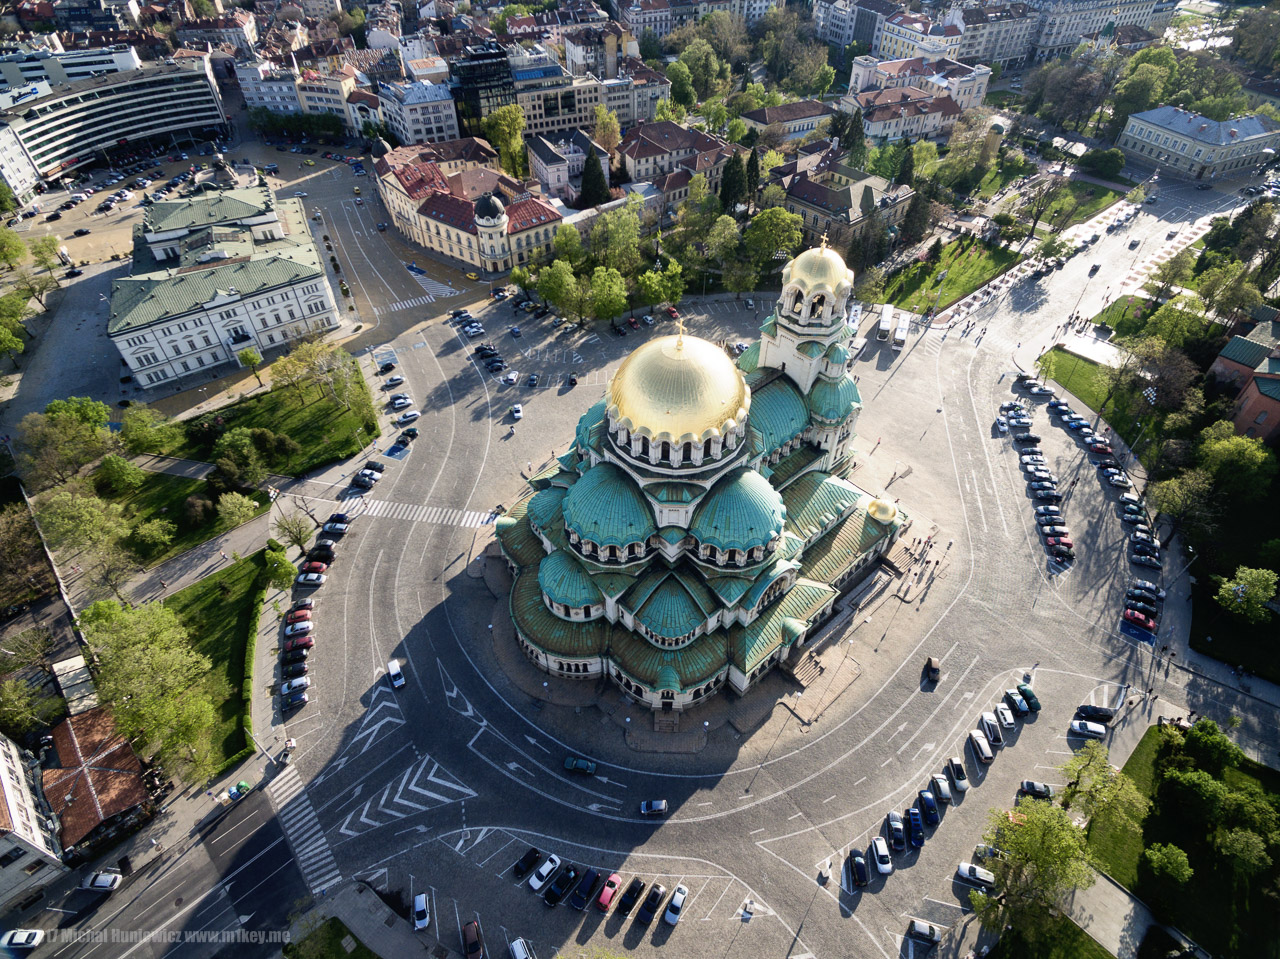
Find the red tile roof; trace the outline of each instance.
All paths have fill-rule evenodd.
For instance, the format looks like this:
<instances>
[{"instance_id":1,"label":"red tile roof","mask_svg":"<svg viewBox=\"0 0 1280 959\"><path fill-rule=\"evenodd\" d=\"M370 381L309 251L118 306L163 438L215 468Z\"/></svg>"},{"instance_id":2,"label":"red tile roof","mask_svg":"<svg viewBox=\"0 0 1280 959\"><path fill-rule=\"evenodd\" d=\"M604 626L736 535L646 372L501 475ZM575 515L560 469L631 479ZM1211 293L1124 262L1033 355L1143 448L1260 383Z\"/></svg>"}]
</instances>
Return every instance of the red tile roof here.
<instances>
[{"instance_id":1,"label":"red tile roof","mask_svg":"<svg viewBox=\"0 0 1280 959\"><path fill-rule=\"evenodd\" d=\"M147 792L143 783L141 763L129 744L117 731L115 722L103 706L68 718L54 729L52 734L58 766L42 770L42 784L47 800L61 821L61 842L64 847L74 846L101 823L146 801Z\"/></svg>"},{"instance_id":2,"label":"red tile roof","mask_svg":"<svg viewBox=\"0 0 1280 959\"><path fill-rule=\"evenodd\" d=\"M509 220L507 232L513 234L537 227L558 223L563 217L552 207L534 196L506 204L506 210Z\"/></svg>"},{"instance_id":3,"label":"red tile roof","mask_svg":"<svg viewBox=\"0 0 1280 959\"><path fill-rule=\"evenodd\" d=\"M418 209L419 214L444 225L473 234L477 233L474 212L474 203L447 193L431 192Z\"/></svg>"}]
</instances>

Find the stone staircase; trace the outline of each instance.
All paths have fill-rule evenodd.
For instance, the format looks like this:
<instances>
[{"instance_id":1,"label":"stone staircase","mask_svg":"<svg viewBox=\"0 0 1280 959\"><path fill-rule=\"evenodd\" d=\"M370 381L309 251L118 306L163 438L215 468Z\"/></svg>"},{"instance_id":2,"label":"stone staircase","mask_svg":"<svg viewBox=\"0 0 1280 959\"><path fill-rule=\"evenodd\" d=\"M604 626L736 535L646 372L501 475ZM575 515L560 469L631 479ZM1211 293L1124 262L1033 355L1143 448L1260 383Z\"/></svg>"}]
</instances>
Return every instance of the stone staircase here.
<instances>
[{"instance_id":1,"label":"stone staircase","mask_svg":"<svg viewBox=\"0 0 1280 959\"><path fill-rule=\"evenodd\" d=\"M825 668L811 649L797 662L787 669L797 682L803 687L807 687L821 676Z\"/></svg>"},{"instance_id":2,"label":"stone staircase","mask_svg":"<svg viewBox=\"0 0 1280 959\"><path fill-rule=\"evenodd\" d=\"M674 712L666 713L660 712L653 712L653 728L654 732L663 733L679 733L679 713Z\"/></svg>"}]
</instances>

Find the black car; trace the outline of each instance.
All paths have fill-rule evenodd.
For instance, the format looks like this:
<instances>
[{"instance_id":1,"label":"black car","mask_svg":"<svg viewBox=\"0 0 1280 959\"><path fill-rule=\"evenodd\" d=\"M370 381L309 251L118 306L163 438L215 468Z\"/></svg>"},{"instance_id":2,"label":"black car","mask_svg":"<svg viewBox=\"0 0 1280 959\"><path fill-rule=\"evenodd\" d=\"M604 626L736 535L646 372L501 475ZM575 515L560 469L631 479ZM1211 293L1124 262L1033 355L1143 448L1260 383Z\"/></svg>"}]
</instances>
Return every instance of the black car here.
<instances>
[{"instance_id":1,"label":"black car","mask_svg":"<svg viewBox=\"0 0 1280 959\"><path fill-rule=\"evenodd\" d=\"M380 365L379 369L379 373L382 374L390 373L396 369L396 362L388 361Z\"/></svg>"},{"instance_id":2,"label":"black car","mask_svg":"<svg viewBox=\"0 0 1280 959\"><path fill-rule=\"evenodd\" d=\"M501 372L507 369L507 364L500 360L496 360L488 364L487 368L490 372L495 373Z\"/></svg>"},{"instance_id":3,"label":"black car","mask_svg":"<svg viewBox=\"0 0 1280 959\"><path fill-rule=\"evenodd\" d=\"M1116 710L1108 707L1089 705L1088 704L1077 707L1076 714L1080 719L1108 724L1116 715Z\"/></svg>"},{"instance_id":4,"label":"black car","mask_svg":"<svg viewBox=\"0 0 1280 959\"><path fill-rule=\"evenodd\" d=\"M64 274L65 278L71 279L83 275L84 271L78 268L69 270Z\"/></svg>"},{"instance_id":5,"label":"black car","mask_svg":"<svg viewBox=\"0 0 1280 959\"><path fill-rule=\"evenodd\" d=\"M299 662L287 665L282 668L281 673L282 678L287 679L297 678L306 674L309 668L306 663Z\"/></svg>"},{"instance_id":6,"label":"black car","mask_svg":"<svg viewBox=\"0 0 1280 959\"><path fill-rule=\"evenodd\" d=\"M1039 444L1042 438L1037 434L1029 432L1016 433L1013 438L1015 442L1026 444Z\"/></svg>"},{"instance_id":7,"label":"black car","mask_svg":"<svg viewBox=\"0 0 1280 959\"><path fill-rule=\"evenodd\" d=\"M450 316L455 318L470 315L468 308L459 308L450 311Z\"/></svg>"},{"instance_id":8,"label":"black car","mask_svg":"<svg viewBox=\"0 0 1280 959\"><path fill-rule=\"evenodd\" d=\"M345 524L349 523L351 518L349 514L343 513L332 513L328 518L326 522L329 523L338 523Z\"/></svg>"},{"instance_id":9,"label":"black car","mask_svg":"<svg viewBox=\"0 0 1280 959\"><path fill-rule=\"evenodd\" d=\"M335 552L330 548L315 547L308 551L307 556L307 561L319 562L328 565L332 565L336 558Z\"/></svg>"},{"instance_id":10,"label":"black car","mask_svg":"<svg viewBox=\"0 0 1280 959\"><path fill-rule=\"evenodd\" d=\"M56 221L62 219L63 213L56 211L52 213L48 214L45 218L45 222L49 222Z\"/></svg>"},{"instance_id":11,"label":"black car","mask_svg":"<svg viewBox=\"0 0 1280 959\"><path fill-rule=\"evenodd\" d=\"M307 648L299 648L283 654L280 661L285 664L290 664L304 662L308 657L311 650Z\"/></svg>"},{"instance_id":12,"label":"black car","mask_svg":"<svg viewBox=\"0 0 1280 959\"><path fill-rule=\"evenodd\" d=\"M1075 556L1074 549L1056 545L1049 548L1050 555L1056 560L1065 562L1074 560Z\"/></svg>"},{"instance_id":13,"label":"black car","mask_svg":"<svg viewBox=\"0 0 1280 959\"><path fill-rule=\"evenodd\" d=\"M402 444L410 442L419 436L419 431L415 428L411 428L402 432L397 442Z\"/></svg>"},{"instance_id":14,"label":"black car","mask_svg":"<svg viewBox=\"0 0 1280 959\"><path fill-rule=\"evenodd\" d=\"M523 878L541 859L541 852L536 848L530 847L520 859L513 865L513 875L517 878Z\"/></svg>"},{"instance_id":15,"label":"black car","mask_svg":"<svg viewBox=\"0 0 1280 959\"><path fill-rule=\"evenodd\" d=\"M378 461L368 461L364 466L365 469L373 470L379 473L385 472L386 464Z\"/></svg>"},{"instance_id":16,"label":"black car","mask_svg":"<svg viewBox=\"0 0 1280 959\"><path fill-rule=\"evenodd\" d=\"M550 314L550 308L543 306L534 311L533 315L537 318L544 318Z\"/></svg>"},{"instance_id":17,"label":"black car","mask_svg":"<svg viewBox=\"0 0 1280 959\"><path fill-rule=\"evenodd\" d=\"M577 867L569 863L559 874L548 888L543 897L547 905L551 907L557 906L582 875Z\"/></svg>"},{"instance_id":18,"label":"black car","mask_svg":"<svg viewBox=\"0 0 1280 959\"><path fill-rule=\"evenodd\" d=\"M901 816L895 811L890 811L886 817L886 832L891 849L895 851L903 851L906 847L906 841L905 828Z\"/></svg>"},{"instance_id":19,"label":"black car","mask_svg":"<svg viewBox=\"0 0 1280 959\"><path fill-rule=\"evenodd\" d=\"M637 915L636 921L641 924L648 925L660 909L666 894L666 888L659 883L655 883L652 887Z\"/></svg>"},{"instance_id":20,"label":"black car","mask_svg":"<svg viewBox=\"0 0 1280 959\"><path fill-rule=\"evenodd\" d=\"M1035 499L1051 503L1060 503L1064 497L1058 490L1036 490L1034 493Z\"/></svg>"},{"instance_id":21,"label":"black car","mask_svg":"<svg viewBox=\"0 0 1280 959\"><path fill-rule=\"evenodd\" d=\"M573 908L582 911L593 897L600 878L598 871L589 867L584 873L569 899L569 905Z\"/></svg>"},{"instance_id":22,"label":"black car","mask_svg":"<svg viewBox=\"0 0 1280 959\"><path fill-rule=\"evenodd\" d=\"M870 875L868 866L866 860L863 856L851 851L848 856L850 873L853 882L855 886L868 886L870 879Z\"/></svg>"},{"instance_id":23,"label":"black car","mask_svg":"<svg viewBox=\"0 0 1280 959\"><path fill-rule=\"evenodd\" d=\"M618 915L624 916L628 915L645 891L646 883L637 876L630 882L620 898L615 911Z\"/></svg>"},{"instance_id":24,"label":"black car","mask_svg":"<svg viewBox=\"0 0 1280 959\"><path fill-rule=\"evenodd\" d=\"M483 359L500 358L501 354L497 350L490 348L482 348L477 350L477 354Z\"/></svg>"},{"instance_id":25,"label":"black car","mask_svg":"<svg viewBox=\"0 0 1280 959\"><path fill-rule=\"evenodd\" d=\"M295 709L305 705L308 701L308 694L304 691L300 691L289 694L281 699L281 707L282 711Z\"/></svg>"},{"instance_id":26,"label":"black car","mask_svg":"<svg viewBox=\"0 0 1280 959\"><path fill-rule=\"evenodd\" d=\"M1126 592L1126 599L1130 599L1154 605L1160 598L1152 591L1135 587L1130 587Z\"/></svg>"},{"instance_id":27,"label":"black car","mask_svg":"<svg viewBox=\"0 0 1280 959\"><path fill-rule=\"evenodd\" d=\"M86 228L80 228L74 231L73 235L79 237L88 235L92 232Z\"/></svg>"},{"instance_id":28,"label":"black car","mask_svg":"<svg viewBox=\"0 0 1280 959\"><path fill-rule=\"evenodd\" d=\"M1157 546L1141 542L1134 542L1130 544L1132 552L1138 555L1159 558L1160 552Z\"/></svg>"}]
</instances>

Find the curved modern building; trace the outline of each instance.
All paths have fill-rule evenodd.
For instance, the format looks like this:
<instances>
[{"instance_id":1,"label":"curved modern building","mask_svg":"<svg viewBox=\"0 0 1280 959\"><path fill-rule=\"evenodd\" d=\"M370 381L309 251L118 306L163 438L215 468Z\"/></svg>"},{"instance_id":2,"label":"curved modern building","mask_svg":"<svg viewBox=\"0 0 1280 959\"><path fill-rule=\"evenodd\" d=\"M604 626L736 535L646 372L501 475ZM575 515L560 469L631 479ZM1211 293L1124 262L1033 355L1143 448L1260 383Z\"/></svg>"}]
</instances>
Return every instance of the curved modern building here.
<instances>
[{"instance_id":1,"label":"curved modern building","mask_svg":"<svg viewBox=\"0 0 1280 959\"><path fill-rule=\"evenodd\" d=\"M735 361L714 344L683 332L657 337L633 352L618 369L603 397L580 418L571 449L530 482L531 492L496 523L499 542L515 578L509 605L518 641L527 657L545 671L573 679L608 677L630 697L656 710L681 711L727 684L744 693L777 663L795 658L832 611L843 588L855 583L894 542L908 522L896 505L874 497L844 478L854 462L855 425L862 406L847 347L852 333L845 320L855 278L839 255L824 244L796 257L784 270L782 291L756 342Z\"/></svg>"},{"instance_id":2,"label":"curved modern building","mask_svg":"<svg viewBox=\"0 0 1280 959\"><path fill-rule=\"evenodd\" d=\"M0 174L19 197L30 192L29 183L57 178L81 166L103 161L104 153L137 142L160 139L170 142L187 142L227 134L227 119L207 57L192 57L165 64L99 76L46 88L42 84L28 95L7 93L0 112Z\"/></svg>"}]
</instances>

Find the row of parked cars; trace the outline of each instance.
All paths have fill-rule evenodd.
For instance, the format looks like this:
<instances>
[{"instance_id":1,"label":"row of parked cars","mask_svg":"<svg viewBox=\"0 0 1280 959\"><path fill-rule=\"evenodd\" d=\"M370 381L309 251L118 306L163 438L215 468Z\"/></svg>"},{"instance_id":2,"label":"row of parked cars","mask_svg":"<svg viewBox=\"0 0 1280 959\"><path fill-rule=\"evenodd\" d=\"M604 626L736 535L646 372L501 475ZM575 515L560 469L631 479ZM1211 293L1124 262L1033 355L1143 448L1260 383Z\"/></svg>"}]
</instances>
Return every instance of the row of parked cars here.
<instances>
[{"instance_id":1,"label":"row of parked cars","mask_svg":"<svg viewBox=\"0 0 1280 959\"><path fill-rule=\"evenodd\" d=\"M689 891L683 884L677 884L668 899L666 887L656 881L650 886L639 876L633 877L624 890L622 876L616 872L605 876L599 870L564 862L555 853L544 858L538 849L530 847L513 866L513 873L518 879L528 875L528 884L531 890L542 895L547 905L553 907L566 900L571 907L583 911L589 904L606 915L612 908L616 915L628 916L639 903L636 920L645 926L661 913L664 922L673 926L679 922Z\"/></svg>"},{"instance_id":2,"label":"row of parked cars","mask_svg":"<svg viewBox=\"0 0 1280 959\"><path fill-rule=\"evenodd\" d=\"M1030 494L1040 503L1035 508L1035 519L1049 555L1058 562L1069 563L1075 559L1074 543L1064 522L1060 505L1062 497L1058 487L1058 477L1049 470L1040 445L1041 437L1030 430L1033 423L1031 410L1023 400L1011 400L1002 404L996 422L997 430L1003 434L1014 428L1013 442L1018 449L1020 465L1025 473ZM1052 391L1035 383L1027 374L1022 374L1015 384L1025 386L1035 396L1047 395L1056 399Z\"/></svg>"}]
</instances>

